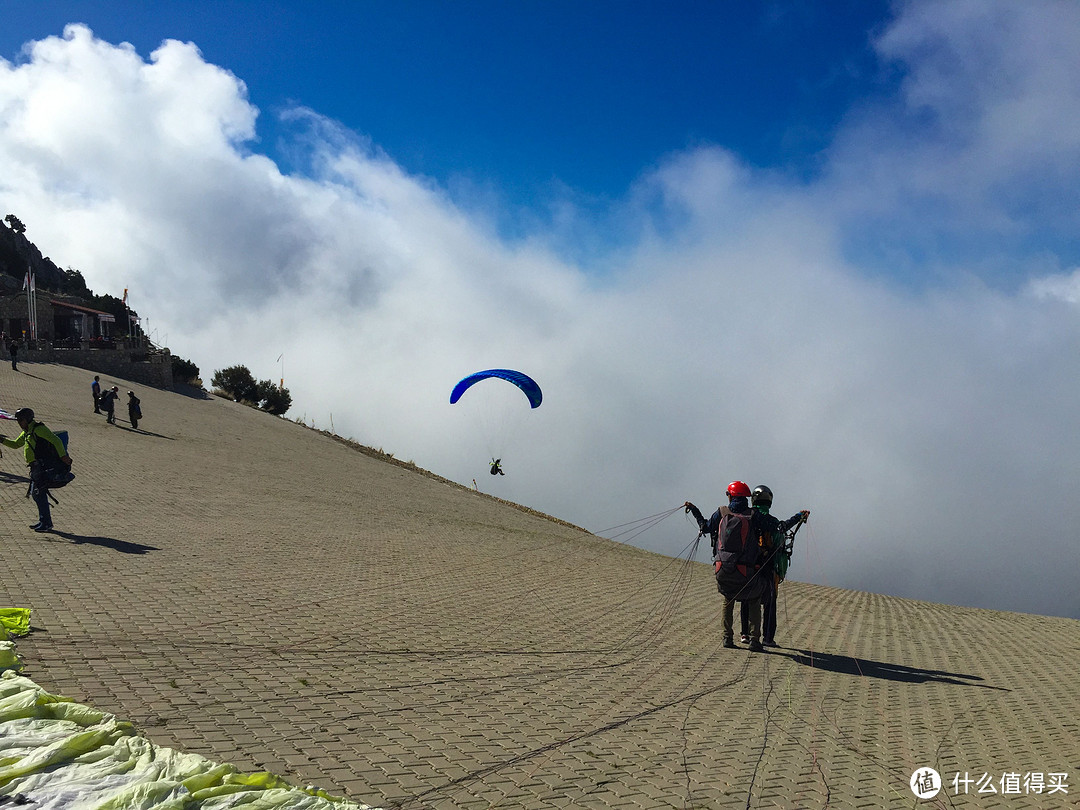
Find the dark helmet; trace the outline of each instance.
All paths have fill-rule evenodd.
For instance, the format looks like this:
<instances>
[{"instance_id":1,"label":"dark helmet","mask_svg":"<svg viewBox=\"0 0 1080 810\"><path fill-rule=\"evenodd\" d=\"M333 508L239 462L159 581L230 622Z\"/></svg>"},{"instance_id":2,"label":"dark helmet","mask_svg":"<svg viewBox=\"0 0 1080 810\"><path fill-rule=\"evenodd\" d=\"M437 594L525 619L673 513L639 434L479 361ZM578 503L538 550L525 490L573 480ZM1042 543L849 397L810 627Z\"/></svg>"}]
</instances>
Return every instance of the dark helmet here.
<instances>
[{"instance_id":1,"label":"dark helmet","mask_svg":"<svg viewBox=\"0 0 1080 810\"><path fill-rule=\"evenodd\" d=\"M24 407L16 411L14 415L17 421L27 420L28 421L32 421L35 415L33 409Z\"/></svg>"},{"instance_id":2,"label":"dark helmet","mask_svg":"<svg viewBox=\"0 0 1080 810\"><path fill-rule=\"evenodd\" d=\"M765 485L759 485L752 491L751 501L753 505L767 507L771 506L773 499L773 494L770 488Z\"/></svg>"},{"instance_id":3,"label":"dark helmet","mask_svg":"<svg viewBox=\"0 0 1080 810\"><path fill-rule=\"evenodd\" d=\"M727 488L727 495L730 497L751 497L751 492L747 484L741 481L732 481Z\"/></svg>"}]
</instances>

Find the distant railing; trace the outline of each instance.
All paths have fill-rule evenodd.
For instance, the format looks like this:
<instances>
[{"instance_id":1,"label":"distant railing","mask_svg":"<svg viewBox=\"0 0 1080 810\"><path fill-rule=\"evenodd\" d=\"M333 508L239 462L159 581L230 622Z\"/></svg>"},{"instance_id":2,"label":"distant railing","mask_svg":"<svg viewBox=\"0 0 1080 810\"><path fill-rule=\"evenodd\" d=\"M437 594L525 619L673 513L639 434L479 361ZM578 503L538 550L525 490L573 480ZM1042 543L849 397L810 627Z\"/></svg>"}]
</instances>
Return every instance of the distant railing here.
<instances>
[{"instance_id":1,"label":"distant railing","mask_svg":"<svg viewBox=\"0 0 1080 810\"><path fill-rule=\"evenodd\" d=\"M30 350L51 348L56 349L83 349L106 350L128 349L139 350L149 355L155 355L167 352L166 348L157 346L144 338L115 337L96 337L85 340L78 337L66 337L50 339L27 340L23 342L23 347Z\"/></svg>"},{"instance_id":2,"label":"distant railing","mask_svg":"<svg viewBox=\"0 0 1080 810\"><path fill-rule=\"evenodd\" d=\"M49 346L55 349L80 349L85 348L105 350L115 350L118 343L111 338L92 338L86 341L77 337L55 338L50 341L28 341L28 348L33 348Z\"/></svg>"}]
</instances>

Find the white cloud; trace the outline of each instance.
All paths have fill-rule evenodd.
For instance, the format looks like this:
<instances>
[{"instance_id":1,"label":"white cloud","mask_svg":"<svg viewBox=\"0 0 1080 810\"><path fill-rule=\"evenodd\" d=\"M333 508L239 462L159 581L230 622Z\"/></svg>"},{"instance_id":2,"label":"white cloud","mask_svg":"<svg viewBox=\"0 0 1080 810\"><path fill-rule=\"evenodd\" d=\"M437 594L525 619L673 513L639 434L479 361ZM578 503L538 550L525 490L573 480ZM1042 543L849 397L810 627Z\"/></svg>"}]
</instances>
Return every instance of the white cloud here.
<instances>
[{"instance_id":1,"label":"white cloud","mask_svg":"<svg viewBox=\"0 0 1080 810\"><path fill-rule=\"evenodd\" d=\"M1008 267L996 263L1001 255L1048 240L1074 240L1080 218L1080 90L1074 78L1080 71L1080 8L1075 3L1043 0L1023 4L964 0L943 3L918 0L901 4L899 16L875 42L884 63L904 73L899 96L856 110L831 150L829 194L841 194L846 215L860 233L851 239L861 256L876 256L892 262L905 247L916 246L925 272L956 272L942 267L936 258L960 245L966 259L1008 278Z\"/></svg>"},{"instance_id":2,"label":"white cloud","mask_svg":"<svg viewBox=\"0 0 1080 810\"><path fill-rule=\"evenodd\" d=\"M1049 61L1062 54L1073 21L1059 3L1009 13L1005 33L1024 32L1029 64L1001 49L1000 21L977 4L910 4L882 40L882 52L909 65L908 103L932 106L945 129L960 97L964 139L892 128L879 109L854 112L821 183L798 187L751 170L723 150L705 148L667 157L641 179L612 218L641 224L639 239L610 254L602 276L580 269L551 247L563 233L503 243L483 218L459 209L432 182L409 176L375 148L310 111L295 111L311 161L307 176L285 176L252 146L255 112L239 79L203 60L194 46L168 41L145 61L128 47L104 43L79 26L35 45L23 65L0 64L1 206L19 214L34 241L60 264L80 267L94 289L131 289L135 306L205 372L242 362L261 378L277 378L282 351L294 413L432 469L599 530L691 500L713 508L731 477L773 486L782 513L809 506L814 516L792 575L817 581L948 601L1080 615L1070 578L1078 556L1058 514L1072 500L1080 442L1072 428L1080 331L1075 280L1047 261L1046 248L1007 257L1029 281L1014 295L979 283L903 290L858 265L847 250L862 216L874 224L898 220L915 239L976 220L985 228L1001 207L997 186L1032 165L1018 147L1019 115L1038 125L1052 102L1067 121L1080 110L1070 91L1056 84L1043 103L1034 89L1061 78ZM543 408L521 410L501 452L475 424L472 403L447 404L452 384L471 370L504 365L529 370L546 390ZM694 534L687 523L670 521L640 541L676 553ZM1036 161L1045 168L1068 162L1076 144L1059 135ZM942 210L967 209L942 219L909 206L916 194L933 194ZM977 71L951 69L950 52L988 59ZM488 454L503 453L507 478L487 477ZM1011 82L980 82L1002 60ZM1036 16L1048 7L1057 16L1050 34ZM980 171L989 153L1009 165ZM1040 201L1038 183L1029 182L1024 194ZM472 399L498 398L478 385Z\"/></svg>"},{"instance_id":3,"label":"white cloud","mask_svg":"<svg viewBox=\"0 0 1080 810\"><path fill-rule=\"evenodd\" d=\"M1029 292L1038 299L1048 300L1059 300L1074 305L1080 305L1080 269L1075 269L1071 273L1063 274L1054 274L1033 279L1029 285Z\"/></svg>"}]
</instances>

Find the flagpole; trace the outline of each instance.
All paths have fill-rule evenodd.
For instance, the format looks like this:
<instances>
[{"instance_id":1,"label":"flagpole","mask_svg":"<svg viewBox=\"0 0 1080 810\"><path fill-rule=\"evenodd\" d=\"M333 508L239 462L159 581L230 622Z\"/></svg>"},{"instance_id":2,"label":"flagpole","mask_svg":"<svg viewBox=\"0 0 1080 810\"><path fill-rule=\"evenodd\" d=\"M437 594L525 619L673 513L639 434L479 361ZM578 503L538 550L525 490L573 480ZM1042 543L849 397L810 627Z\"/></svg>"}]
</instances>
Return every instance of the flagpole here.
<instances>
[{"instance_id":1,"label":"flagpole","mask_svg":"<svg viewBox=\"0 0 1080 810\"><path fill-rule=\"evenodd\" d=\"M27 294L28 318L28 326L29 338L33 340L35 332L35 325L33 299L34 284L31 266L29 264L24 282L24 288Z\"/></svg>"},{"instance_id":2,"label":"flagpole","mask_svg":"<svg viewBox=\"0 0 1080 810\"><path fill-rule=\"evenodd\" d=\"M36 297L36 280L35 275L31 273L30 287L33 299L33 315L32 338L36 341L38 337L38 315Z\"/></svg>"}]
</instances>

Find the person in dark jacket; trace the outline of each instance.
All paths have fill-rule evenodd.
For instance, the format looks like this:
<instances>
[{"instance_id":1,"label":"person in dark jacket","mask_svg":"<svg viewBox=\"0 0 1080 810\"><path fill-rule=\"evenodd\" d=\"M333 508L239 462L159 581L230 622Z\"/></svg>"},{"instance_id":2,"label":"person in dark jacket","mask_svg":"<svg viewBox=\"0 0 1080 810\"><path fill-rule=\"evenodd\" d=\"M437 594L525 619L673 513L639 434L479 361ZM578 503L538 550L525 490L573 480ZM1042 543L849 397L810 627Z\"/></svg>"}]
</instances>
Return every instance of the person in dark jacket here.
<instances>
[{"instance_id":1,"label":"person in dark jacket","mask_svg":"<svg viewBox=\"0 0 1080 810\"><path fill-rule=\"evenodd\" d=\"M763 649L760 639L761 601L756 595L748 598L742 592L723 587L721 583L721 532L727 515L746 516L752 519L753 513L749 501L751 494L749 487L743 481L734 481L727 487L728 505L720 508L706 521L697 506L688 501L684 503L685 511L693 515L698 524L700 533L709 535L711 540L718 587L724 598L722 625L724 647L735 648L733 628L735 601L748 603L749 649L753 652L759 652ZM754 591L746 590L748 595ZM756 582L754 590L759 586ZM751 531L750 537L755 537Z\"/></svg>"},{"instance_id":2,"label":"person in dark jacket","mask_svg":"<svg viewBox=\"0 0 1080 810\"><path fill-rule=\"evenodd\" d=\"M11 366L14 371L17 371L17 354L19 347L18 341L12 340L8 346L9 353L11 361Z\"/></svg>"},{"instance_id":3,"label":"person in dark jacket","mask_svg":"<svg viewBox=\"0 0 1080 810\"><path fill-rule=\"evenodd\" d=\"M117 386L114 386L101 395L99 402L100 406L104 411L106 415L106 423L115 424L115 403L119 395Z\"/></svg>"},{"instance_id":4,"label":"person in dark jacket","mask_svg":"<svg viewBox=\"0 0 1080 810\"><path fill-rule=\"evenodd\" d=\"M711 552L714 559L717 554L718 532L721 516L721 509L719 508L706 520L700 510L692 503L687 500L684 504L684 511L688 514L692 514L699 526L699 534L703 536L707 534L710 538L711 542Z\"/></svg>"},{"instance_id":5,"label":"person in dark jacket","mask_svg":"<svg viewBox=\"0 0 1080 810\"><path fill-rule=\"evenodd\" d=\"M138 428L138 420L142 417L140 399L135 395L133 391L128 391L128 408L129 420L133 428Z\"/></svg>"},{"instance_id":6,"label":"person in dark jacket","mask_svg":"<svg viewBox=\"0 0 1080 810\"><path fill-rule=\"evenodd\" d=\"M808 519L809 511L804 509L786 520L781 521L769 513L774 498L770 487L762 484L754 488L751 497L751 504L755 514L756 533L760 540L762 566L761 570L766 582L766 589L761 598L763 611L762 632L764 646L776 646L775 635L777 624L777 600L779 580L775 566L776 556L785 553L782 546L785 532ZM745 601L742 606L742 618L744 639L749 629L749 618Z\"/></svg>"}]
</instances>

